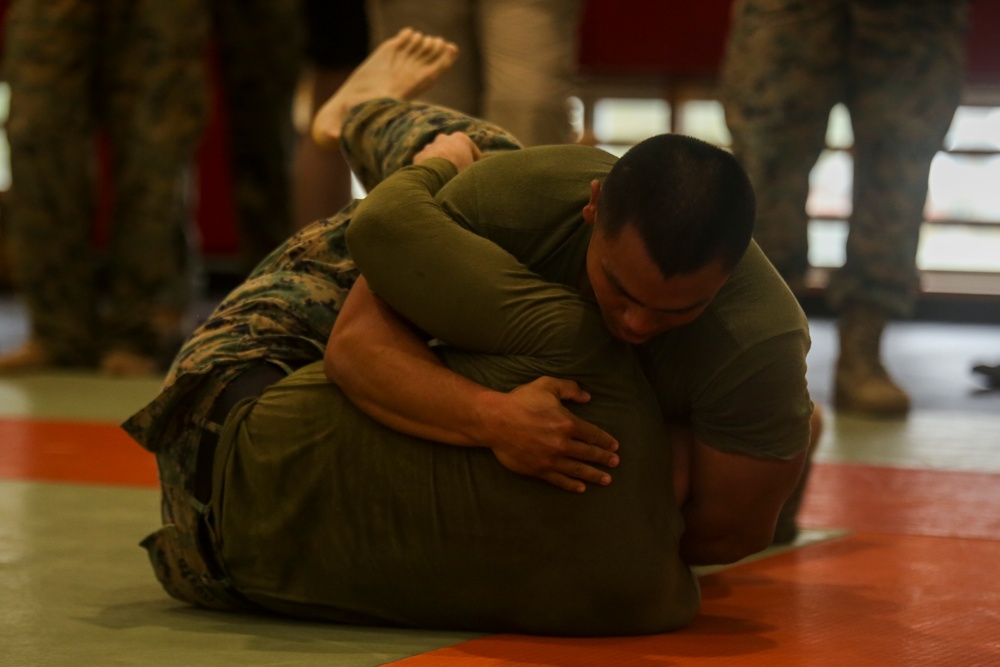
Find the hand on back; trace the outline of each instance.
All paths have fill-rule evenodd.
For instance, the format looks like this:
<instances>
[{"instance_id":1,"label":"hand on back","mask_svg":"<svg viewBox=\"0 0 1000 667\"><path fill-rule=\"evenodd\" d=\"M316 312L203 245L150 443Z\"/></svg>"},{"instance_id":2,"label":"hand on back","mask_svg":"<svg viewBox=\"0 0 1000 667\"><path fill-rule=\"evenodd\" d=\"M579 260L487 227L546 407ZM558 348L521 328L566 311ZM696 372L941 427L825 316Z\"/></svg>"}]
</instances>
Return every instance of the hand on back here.
<instances>
[{"instance_id":1,"label":"hand on back","mask_svg":"<svg viewBox=\"0 0 1000 667\"><path fill-rule=\"evenodd\" d=\"M482 158L482 153L477 145L464 133L456 133L452 134L440 134L413 157L413 164L417 165L432 158L443 158L452 163L456 168L460 172L475 162Z\"/></svg>"},{"instance_id":2,"label":"hand on back","mask_svg":"<svg viewBox=\"0 0 1000 667\"><path fill-rule=\"evenodd\" d=\"M563 405L563 401L585 403L591 398L576 382L548 377L541 377L506 394L491 416L495 436L491 440L490 446L500 463L513 472L536 477L567 491L584 492L587 482L605 485L611 483L611 475L596 466L617 467L619 460L617 453L618 444L613 437L597 427L577 417Z\"/></svg>"}]
</instances>

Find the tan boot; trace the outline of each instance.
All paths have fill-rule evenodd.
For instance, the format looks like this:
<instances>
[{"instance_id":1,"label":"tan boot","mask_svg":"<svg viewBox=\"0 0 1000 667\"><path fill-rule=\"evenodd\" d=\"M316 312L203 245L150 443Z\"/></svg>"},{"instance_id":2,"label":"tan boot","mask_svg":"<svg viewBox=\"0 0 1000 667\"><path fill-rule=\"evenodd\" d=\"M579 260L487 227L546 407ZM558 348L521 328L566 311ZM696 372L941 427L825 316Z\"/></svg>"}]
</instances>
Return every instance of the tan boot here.
<instances>
[{"instance_id":1,"label":"tan boot","mask_svg":"<svg viewBox=\"0 0 1000 667\"><path fill-rule=\"evenodd\" d=\"M894 382L882 364L880 357L880 346L882 335L887 319L887 314L879 308L861 304L852 304L845 308L839 321L840 347L840 356L837 363L834 401L836 409L873 416L903 416L910 410L910 399L906 392Z\"/></svg>"}]
</instances>

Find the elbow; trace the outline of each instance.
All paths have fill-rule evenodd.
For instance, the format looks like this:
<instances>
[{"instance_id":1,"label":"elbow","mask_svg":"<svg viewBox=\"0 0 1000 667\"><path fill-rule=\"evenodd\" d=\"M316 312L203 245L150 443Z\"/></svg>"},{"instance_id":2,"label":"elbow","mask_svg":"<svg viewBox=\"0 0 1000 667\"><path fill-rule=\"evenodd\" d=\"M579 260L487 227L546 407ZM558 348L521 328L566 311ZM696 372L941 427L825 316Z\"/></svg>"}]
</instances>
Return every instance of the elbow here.
<instances>
[{"instance_id":1,"label":"elbow","mask_svg":"<svg viewBox=\"0 0 1000 667\"><path fill-rule=\"evenodd\" d=\"M367 275L372 268L372 262L389 249L389 245L393 243L392 230L385 215L380 212L368 211L363 202L354 213L352 219L345 232L345 241L350 257L361 272Z\"/></svg>"},{"instance_id":2,"label":"elbow","mask_svg":"<svg viewBox=\"0 0 1000 667\"><path fill-rule=\"evenodd\" d=\"M323 366L325 378L333 383L337 383L337 368L335 362L329 353L329 347L328 352L324 357Z\"/></svg>"},{"instance_id":3,"label":"elbow","mask_svg":"<svg viewBox=\"0 0 1000 667\"><path fill-rule=\"evenodd\" d=\"M323 363L324 375L330 381L339 385L342 379L343 367L343 363L345 359L349 358L344 349L344 344L342 338L335 335L331 335L324 353Z\"/></svg>"}]
</instances>

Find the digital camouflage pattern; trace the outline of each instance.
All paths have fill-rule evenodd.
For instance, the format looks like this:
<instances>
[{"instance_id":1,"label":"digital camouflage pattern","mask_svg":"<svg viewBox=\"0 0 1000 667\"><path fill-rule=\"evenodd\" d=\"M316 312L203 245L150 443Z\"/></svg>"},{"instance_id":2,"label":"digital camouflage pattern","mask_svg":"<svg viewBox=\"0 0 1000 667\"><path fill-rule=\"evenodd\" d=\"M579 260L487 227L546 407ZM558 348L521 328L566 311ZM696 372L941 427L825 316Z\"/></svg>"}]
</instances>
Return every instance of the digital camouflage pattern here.
<instances>
[{"instance_id":1,"label":"digital camouflage pattern","mask_svg":"<svg viewBox=\"0 0 1000 667\"><path fill-rule=\"evenodd\" d=\"M941 147L959 100L968 5L964 0L737 0L726 54L721 92L736 154L748 172L756 190L758 206L756 240L793 289L801 288L808 261L806 201L810 171L823 149L830 108L842 101L850 111L854 134L854 196L845 266L833 276L827 292L834 308L848 302L869 303L897 316L909 314L919 283L915 260L927 191L930 162Z\"/></svg>"},{"instance_id":2,"label":"digital camouflage pattern","mask_svg":"<svg viewBox=\"0 0 1000 667\"><path fill-rule=\"evenodd\" d=\"M33 335L60 364L92 363L101 341L106 347L150 355L158 339L149 322L157 309L179 309L190 295L190 281L185 271L186 243L182 235L184 178L202 129L205 112L204 48L208 26L202 0L13 0L6 19L5 78L11 89L10 113L6 128L11 148L12 185L10 207L11 258L32 321ZM114 205L105 266L93 248L95 134L104 128L113 154Z\"/></svg>"},{"instance_id":3,"label":"digital camouflage pattern","mask_svg":"<svg viewBox=\"0 0 1000 667\"><path fill-rule=\"evenodd\" d=\"M161 584L175 598L212 608L240 608L240 600L231 593L224 577L212 571L197 543L203 515L211 509L196 502L191 493L198 444L204 428L217 433L221 426L207 420L211 405L223 388L241 373L264 360L290 371L321 359L336 317L358 273L346 249L345 233L357 203L352 203L337 215L308 226L270 254L216 309L211 317L192 334L176 357L161 395L122 426L140 445L157 454L163 498L163 528L143 540ZM383 99L356 106L344 125L343 149L363 184L369 189L412 160L413 156L439 133L466 132L484 152L520 148L515 139L498 128L442 108Z\"/></svg>"}]
</instances>

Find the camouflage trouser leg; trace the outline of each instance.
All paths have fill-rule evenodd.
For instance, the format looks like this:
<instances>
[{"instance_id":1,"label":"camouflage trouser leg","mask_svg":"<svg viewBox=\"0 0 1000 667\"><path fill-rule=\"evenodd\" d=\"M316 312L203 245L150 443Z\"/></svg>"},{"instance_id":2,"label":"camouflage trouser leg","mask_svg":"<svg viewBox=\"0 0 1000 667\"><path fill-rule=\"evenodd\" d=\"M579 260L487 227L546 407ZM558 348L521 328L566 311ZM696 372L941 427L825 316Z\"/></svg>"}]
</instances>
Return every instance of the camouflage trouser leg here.
<instances>
[{"instance_id":1,"label":"camouflage trouser leg","mask_svg":"<svg viewBox=\"0 0 1000 667\"><path fill-rule=\"evenodd\" d=\"M13 273L32 322L32 336L41 342L59 363L85 363L92 360L96 343L96 259L91 237L94 208L94 182L91 176L94 158L93 129L96 124L89 89L98 67L95 55L99 38L96 0L19 0L11 4L7 17L4 72L11 89L10 113L6 128L11 150L10 247Z\"/></svg>"},{"instance_id":2,"label":"camouflage trouser leg","mask_svg":"<svg viewBox=\"0 0 1000 667\"><path fill-rule=\"evenodd\" d=\"M833 277L828 294L835 308L846 301L868 301L899 315L911 309L917 282L915 257L931 159L940 147L957 104L961 75L966 3L947 0L890 1L879 3L851 0L743 0L736 5L723 76L722 94L736 153L748 171L758 196L757 242L793 287L808 267L807 217L805 212L809 172L823 148L829 108L841 100L850 110L855 137L854 203L846 266Z\"/></svg>"},{"instance_id":3,"label":"camouflage trouser leg","mask_svg":"<svg viewBox=\"0 0 1000 667\"><path fill-rule=\"evenodd\" d=\"M483 152L516 150L521 147L516 138L497 126L443 107L385 98L365 102L353 108L344 123L341 143L343 151L359 180L366 189L370 190L398 169L411 163L414 156L438 134L466 133Z\"/></svg>"},{"instance_id":4,"label":"camouflage trouser leg","mask_svg":"<svg viewBox=\"0 0 1000 667\"><path fill-rule=\"evenodd\" d=\"M21 0L11 7L5 68L13 92L8 130L12 153L12 238L20 282L33 324L33 333L60 363L89 362L96 352L97 315L106 292L111 312L101 338L108 346L145 351L152 347L148 313L163 303L176 307L182 279L181 178L202 130L198 103L189 101L205 95L189 91L202 83L204 36L199 31L200 0L170 2L122 0ZM106 127L111 146L114 205L110 223L107 291L96 285L97 253L93 245L95 133Z\"/></svg>"},{"instance_id":5,"label":"camouflage trouser leg","mask_svg":"<svg viewBox=\"0 0 1000 667\"><path fill-rule=\"evenodd\" d=\"M941 147L960 99L966 23L966 4L960 1L924 0L917 2L874 3L856 2L852 5L852 37L849 61L851 84L846 98L854 130L854 199L844 267L833 276L827 295L835 309L847 302L864 302L878 306L894 316L909 316L919 285L916 256L928 185L931 162Z\"/></svg>"},{"instance_id":6,"label":"camouflage trouser leg","mask_svg":"<svg viewBox=\"0 0 1000 667\"><path fill-rule=\"evenodd\" d=\"M379 99L360 104L351 111L343 126L342 146L346 157L365 188L370 190L397 170L411 163L413 156L440 133L465 132L484 153L520 149L517 140L500 128L445 108L390 99ZM315 222L294 235L262 261L251 274L246 282L227 297L220 308L254 296L260 277L287 273L286 290L303 281L303 290L314 289L317 281L308 279L309 273L319 278L332 293L321 295L303 292L300 307L310 311L297 313L315 323L331 327L342 302L358 274L348 253L344 236L358 202L353 201L332 217Z\"/></svg>"},{"instance_id":7,"label":"camouflage trouser leg","mask_svg":"<svg viewBox=\"0 0 1000 667\"><path fill-rule=\"evenodd\" d=\"M745 168L756 190L757 216L754 237L773 264L794 289L799 287L809 266L806 205L809 189L809 173L823 149L830 108L840 99L843 87L842 66L846 17L842 0L737 0L724 62L720 92L733 140L733 151Z\"/></svg>"},{"instance_id":8,"label":"camouflage trouser leg","mask_svg":"<svg viewBox=\"0 0 1000 667\"><path fill-rule=\"evenodd\" d=\"M205 51L208 33L208 16L203 0L177 0L167 3L156 0L118 0L105 6L105 66L102 107L112 145L115 201L111 222L108 259L108 310L104 331L105 346L149 355L157 351L158 335L152 322L158 314L183 312L194 294L192 250L185 234L192 221L193 200L190 182L195 152L207 119L207 79L205 71Z\"/></svg>"}]
</instances>

